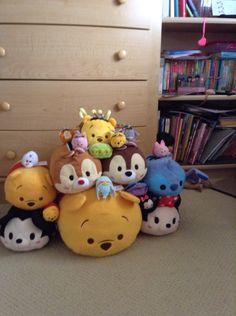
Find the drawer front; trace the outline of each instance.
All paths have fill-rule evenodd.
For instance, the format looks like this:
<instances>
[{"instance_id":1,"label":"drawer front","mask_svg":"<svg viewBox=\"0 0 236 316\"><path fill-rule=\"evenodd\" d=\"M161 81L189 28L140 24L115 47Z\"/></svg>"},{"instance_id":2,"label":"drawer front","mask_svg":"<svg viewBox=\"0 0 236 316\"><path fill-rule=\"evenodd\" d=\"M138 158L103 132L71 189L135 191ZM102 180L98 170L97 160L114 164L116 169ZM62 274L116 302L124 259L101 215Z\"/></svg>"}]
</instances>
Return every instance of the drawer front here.
<instances>
[{"instance_id":1,"label":"drawer front","mask_svg":"<svg viewBox=\"0 0 236 316\"><path fill-rule=\"evenodd\" d=\"M0 25L0 46L5 49L5 56L0 58L0 79L55 79L86 80L115 80L146 80L148 77L151 58L150 31L140 30L108 28L43 25Z\"/></svg>"},{"instance_id":2,"label":"drawer front","mask_svg":"<svg viewBox=\"0 0 236 316\"><path fill-rule=\"evenodd\" d=\"M148 89L146 81L132 81L128 82L118 81L117 82L111 81L106 82L102 81L32 81L16 80L6 81L2 80L0 83L0 130L50 130L61 129L67 127L74 127L78 125L81 120L79 114L80 107L84 107L89 114L93 108L97 109L101 108L105 111L109 109L112 111L112 115L119 123L137 126L145 126L147 123L147 107Z\"/></svg>"},{"instance_id":3,"label":"drawer front","mask_svg":"<svg viewBox=\"0 0 236 316\"><path fill-rule=\"evenodd\" d=\"M15 131L0 131L0 177L6 176L11 165L22 158L23 155L28 151L33 150L37 152L39 156L39 160L41 161L45 160L49 162L50 157L53 151L60 143L57 131L23 131L19 132ZM145 132L145 128L141 127L136 129L140 133L138 141L138 145L143 149L145 148L145 142L144 140L146 136ZM11 156L10 160L7 156Z\"/></svg>"},{"instance_id":4,"label":"drawer front","mask_svg":"<svg viewBox=\"0 0 236 316\"><path fill-rule=\"evenodd\" d=\"M35 1L29 0L20 0L20 5L18 0L0 0L0 23L34 23L57 24L95 25L117 26L143 28L149 28L150 15L152 3L156 0L128 0L123 4L118 0L69 0L65 1L59 0L39 0Z\"/></svg>"}]
</instances>

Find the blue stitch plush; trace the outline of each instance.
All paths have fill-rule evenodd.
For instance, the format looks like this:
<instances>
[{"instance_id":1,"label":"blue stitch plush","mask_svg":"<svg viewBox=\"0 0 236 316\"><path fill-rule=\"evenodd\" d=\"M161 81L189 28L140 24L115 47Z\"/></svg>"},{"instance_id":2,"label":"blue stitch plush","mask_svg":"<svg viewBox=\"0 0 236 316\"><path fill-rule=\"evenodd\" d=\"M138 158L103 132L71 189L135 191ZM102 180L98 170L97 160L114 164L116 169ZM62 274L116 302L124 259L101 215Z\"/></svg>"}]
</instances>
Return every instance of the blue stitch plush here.
<instances>
[{"instance_id":1,"label":"blue stitch plush","mask_svg":"<svg viewBox=\"0 0 236 316\"><path fill-rule=\"evenodd\" d=\"M148 170L146 175L143 181L147 184L149 189L154 195L163 196L175 196L181 193L185 180L185 173L182 167L175 161L169 156L158 158L154 156L147 156L147 162Z\"/></svg>"}]
</instances>

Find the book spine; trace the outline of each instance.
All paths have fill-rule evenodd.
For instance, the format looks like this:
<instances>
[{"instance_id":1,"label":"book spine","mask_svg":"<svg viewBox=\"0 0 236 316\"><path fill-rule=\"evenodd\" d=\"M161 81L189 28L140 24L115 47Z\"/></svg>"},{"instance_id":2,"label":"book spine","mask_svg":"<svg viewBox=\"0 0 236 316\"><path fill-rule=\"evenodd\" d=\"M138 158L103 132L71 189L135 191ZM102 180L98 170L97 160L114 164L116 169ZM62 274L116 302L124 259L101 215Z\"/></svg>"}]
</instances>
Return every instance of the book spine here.
<instances>
[{"instance_id":1,"label":"book spine","mask_svg":"<svg viewBox=\"0 0 236 316\"><path fill-rule=\"evenodd\" d=\"M190 132L192 127L193 121L193 117L195 116L191 115L190 115L188 119L188 122L186 124L186 129L185 129L183 138L181 154L180 159L180 161L184 161L185 152L187 147L190 135Z\"/></svg>"},{"instance_id":2,"label":"book spine","mask_svg":"<svg viewBox=\"0 0 236 316\"><path fill-rule=\"evenodd\" d=\"M175 8L174 10L175 6L175 0L169 0L170 2L170 17L175 17Z\"/></svg>"},{"instance_id":3,"label":"book spine","mask_svg":"<svg viewBox=\"0 0 236 316\"><path fill-rule=\"evenodd\" d=\"M199 17L199 14L195 5L192 0L187 0L187 4L192 12L194 17Z\"/></svg>"},{"instance_id":4,"label":"book spine","mask_svg":"<svg viewBox=\"0 0 236 316\"><path fill-rule=\"evenodd\" d=\"M196 134L194 144L193 144L189 159L189 163L192 164L194 164L196 160L201 143L203 139L204 134L206 129L207 124L202 122Z\"/></svg>"},{"instance_id":5,"label":"book spine","mask_svg":"<svg viewBox=\"0 0 236 316\"><path fill-rule=\"evenodd\" d=\"M179 16L182 17L186 17L186 0L179 0Z\"/></svg>"},{"instance_id":6,"label":"book spine","mask_svg":"<svg viewBox=\"0 0 236 316\"><path fill-rule=\"evenodd\" d=\"M175 13L174 14L175 17L179 17L179 0L175 0L174 5L174 9Z\"/></svg>"},{"instance_id":7,"label":"book spine","mask_svg":"<svg viewBox=\"0 0 236 316\"><path fill-rule=\"evenodd\" d=\"M163 18L171 16L170 15L170 2L169 0L167 1L162 1L162 16Z\"/></svg>"},{"instance_id":8,"label":"book spine","mask_svg":"<svg viewBox=\"0 0 236 316\"><path fill-rule=\"evenodd\" d=\"M188 4L186 4L186 10L189 16L189 17L193 17L194 16Z\"/></svg>"}]
</instances>

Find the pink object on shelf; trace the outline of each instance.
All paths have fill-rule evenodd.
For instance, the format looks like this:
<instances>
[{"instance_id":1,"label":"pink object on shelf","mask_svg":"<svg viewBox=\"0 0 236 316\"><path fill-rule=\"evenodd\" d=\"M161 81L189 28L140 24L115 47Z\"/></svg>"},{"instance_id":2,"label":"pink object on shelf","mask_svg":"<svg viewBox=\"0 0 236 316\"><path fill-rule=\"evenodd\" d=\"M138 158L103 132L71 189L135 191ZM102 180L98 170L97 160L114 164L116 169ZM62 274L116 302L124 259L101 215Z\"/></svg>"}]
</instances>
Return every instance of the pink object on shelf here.
<instances>
[{"instance_id":1,"label":"pink object on shelf","mask_svg":"<svg viewBox=\"0 0 236 316\"><path fill-rule=\"evenodd\" d=\"M200 40L198 41L198 45L201 46L205 46L207 41L206 40L205 34L206 24L206 19L207 18L203 17L203 23L202 36Z\"/></svg>"}]
</instances>

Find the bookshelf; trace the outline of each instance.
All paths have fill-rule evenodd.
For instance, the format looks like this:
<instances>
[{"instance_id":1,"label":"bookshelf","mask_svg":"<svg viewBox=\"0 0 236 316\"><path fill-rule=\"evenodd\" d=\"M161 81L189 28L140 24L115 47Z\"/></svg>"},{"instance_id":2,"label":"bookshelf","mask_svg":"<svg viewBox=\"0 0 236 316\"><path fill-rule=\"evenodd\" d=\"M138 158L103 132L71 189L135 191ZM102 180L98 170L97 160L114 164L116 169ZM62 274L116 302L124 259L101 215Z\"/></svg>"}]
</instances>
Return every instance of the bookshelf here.
<instances>
[{"instance_id":1,"label":"bookshelf","mask_svg":"<svg viewBox=\"0 0 236 316\"><path fill-rule=\"evenodd\" d=\"M203 17L166 17L162 19L161 44L161 51L166 50L201 50L197 43L201 36L202 32L202 27ZM208 17L206 19L206 34L207 42L222 41L236 41L236 19L230 18ZM231 103L236 102L236 95L213 95L209 94L205 95L174 95L158 95L159 110L163 109L163 107L167 107L170 102L178 104L182 101L198 103L201 104L209 101L219 103L219 107L223 103ZM186 170L193 167L200 169L221 169L236 168L236 163L213 163L199 164L197 163L193 165L183 163L183 166Z\"/></svg>"},{"instance_id":2,"label":"bookshelf","mask_svg":"<svg viewBox=\"0 0 236 316\"><path fill-rule=\"evenodd\" d=\"M169 17L165 17L162 21L162 31L165 32L173 31L176 32L197 32L201 31L202 25L202 17L179 17L173 18ZM206 20L207 29L205 30L208 32L214 33L218 33L219 31L222 33L224 32L235 33L236 29L236 19L231 18L227 18L208 17Z\"/></svg>"}]
</instances>

